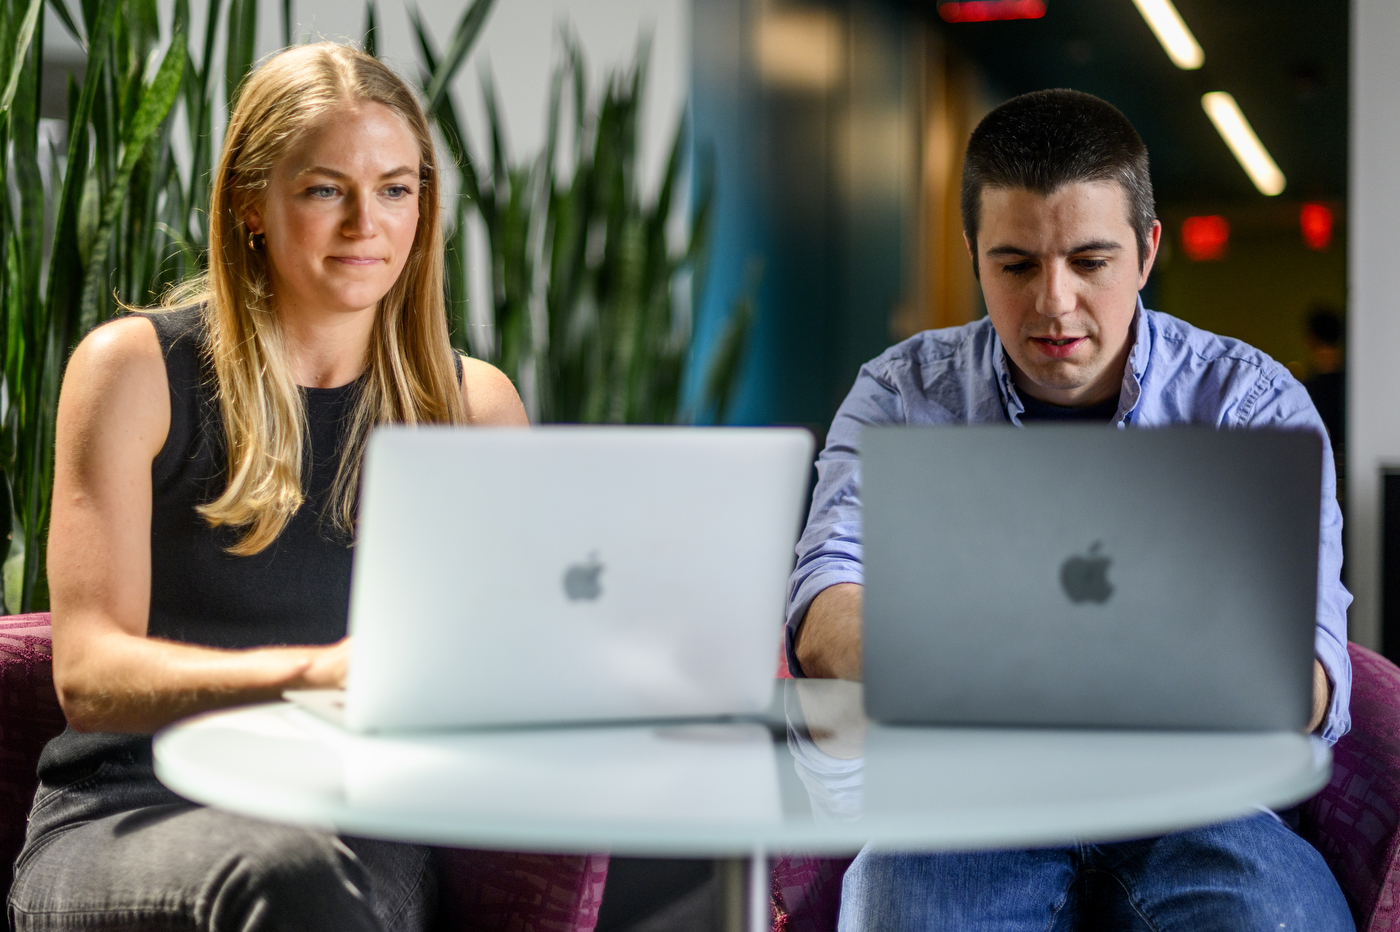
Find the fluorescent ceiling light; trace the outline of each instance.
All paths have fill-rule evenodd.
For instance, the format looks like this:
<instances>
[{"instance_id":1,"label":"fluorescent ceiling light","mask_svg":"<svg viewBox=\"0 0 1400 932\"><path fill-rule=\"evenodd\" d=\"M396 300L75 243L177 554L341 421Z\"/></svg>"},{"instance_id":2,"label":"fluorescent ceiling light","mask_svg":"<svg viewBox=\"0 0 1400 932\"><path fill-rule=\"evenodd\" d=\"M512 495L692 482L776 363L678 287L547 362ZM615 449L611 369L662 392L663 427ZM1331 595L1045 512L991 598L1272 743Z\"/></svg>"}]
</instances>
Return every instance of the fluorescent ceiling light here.
<instances>
[{"instance_id":1,"label":"fluorescent ceiling light","mask_svg":"<svg viewBox=\"0 0 1400 932\"><path fill-rule=\"evenodd\" d=\"M1170 0L1132 0L1176 66L1187 71L1200 68L1204 61L1204 52Z\"/></svg>"},{"instance_id":2,"label":"fluorescent ceiling light","mask_svg":"<svg viewBox=\"0 0 1400 932\"><path fill-rule=\"evenodd\" d=\"M1271 196L1281 193L1286 186L1286 179L1250 126L1232 95L1224 92L1211 92L1202 96L1202 105L1217 129L1254 184L1263 194Z\"/></svg>"}]
</instances>

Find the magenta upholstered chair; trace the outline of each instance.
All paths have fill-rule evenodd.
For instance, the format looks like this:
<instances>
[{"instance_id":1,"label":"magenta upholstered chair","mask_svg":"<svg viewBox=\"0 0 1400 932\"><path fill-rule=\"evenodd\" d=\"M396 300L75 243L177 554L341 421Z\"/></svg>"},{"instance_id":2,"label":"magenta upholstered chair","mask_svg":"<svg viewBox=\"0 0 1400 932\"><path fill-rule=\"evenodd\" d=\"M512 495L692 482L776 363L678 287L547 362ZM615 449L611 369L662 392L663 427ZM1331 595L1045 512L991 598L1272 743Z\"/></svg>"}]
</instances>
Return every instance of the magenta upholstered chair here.
<instances>
[{"instance_id":1,"label":"magenta upholstered chair","mask_svg":"<svg viewBox=\"0 0 1400 932\"><path fill-rule=\"evenodd\" d=\"M1349 900L1360 932L1400 932L1400 808L1400 668L1378 654L1356 644L1348 644L1354 675L1351 703L1352 729L1334 748L1333 772L1327 786L1303 806L1303 832L1325 857Z\"/></svg>"},{"instance_id":2,"label":"magenta upholstered chair","mask_svg":"<svg viewBox=\"0 0 1400 932\"><path fill-rule=\"evenodd\" d=\"M439 929L443 932L591 932L596 924L609 862L606 855L562 856L442 849L440 861L443 867ZM43 614L0 617L0 865L0 901L9 890L12 863L22 846L28 813L37 782L35 771L39 754L45 743L63 729L65 722L53 688L49 615Z\"/></svg>"},{"instance_id":3,"label":"magenta upholstered chair","mask_svg":"<svg viewBox=\"0 0 1400 932\"><path fill-rule=\"evenodd\" d=\"M1350 903L1359 932L1400 932L1400 668L1368 649L1352 644L1348 645L1355 675L1351 700L1352 729L1334 748L1333 772L1329 784L1302 807L1302 832L1325 857ZM774 932L835 932L841 881L850 860L791 856L775 860L772 877ZM779 676L787 676L786 663L780 665Z\"/></svg>"}]
</instances>

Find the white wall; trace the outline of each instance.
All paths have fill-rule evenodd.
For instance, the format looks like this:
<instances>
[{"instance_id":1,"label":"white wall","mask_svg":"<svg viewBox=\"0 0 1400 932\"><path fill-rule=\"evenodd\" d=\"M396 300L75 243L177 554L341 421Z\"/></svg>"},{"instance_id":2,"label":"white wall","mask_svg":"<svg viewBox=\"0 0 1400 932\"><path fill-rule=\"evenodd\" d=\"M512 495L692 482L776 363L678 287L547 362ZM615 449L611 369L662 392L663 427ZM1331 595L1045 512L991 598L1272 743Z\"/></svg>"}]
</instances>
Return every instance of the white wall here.
<instances>
[{"instance_id":1,"label":"white wall","mask_svg":"<svg viewBox=\"0 0 1400 932\"><path fill-rule=\"evenodd\" d=\"M1382 465L1400 465L1400 286L1395 273L1396 218L1400 216L1400 109L1394 94L1400 83L1400 4L1392 0L1354 0L1352 8L1352 87L1349 236L1348 511L1347 559L1349 578L1356 600L1350 615L1350 639L1374 647L1380 641L1380 488L1378 471Z\"/></svg>"}]
</instances>

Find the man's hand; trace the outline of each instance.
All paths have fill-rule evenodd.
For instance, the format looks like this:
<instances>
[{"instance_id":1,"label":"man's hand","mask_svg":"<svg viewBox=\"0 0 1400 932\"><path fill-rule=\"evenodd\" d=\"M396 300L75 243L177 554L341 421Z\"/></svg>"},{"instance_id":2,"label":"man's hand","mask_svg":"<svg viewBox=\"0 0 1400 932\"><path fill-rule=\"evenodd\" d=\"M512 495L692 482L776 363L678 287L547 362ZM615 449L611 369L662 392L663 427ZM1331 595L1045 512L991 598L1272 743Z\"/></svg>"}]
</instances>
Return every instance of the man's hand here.
<instances>
[{"instance_id":1,"label":"man's hand","mask_svg":"<svg viewBox=\"0 0 1400 932\"><path fill-rule=\"evenodd\" d=\"M1313 670L1313 708L1307 731L1311 733L1317 731L1321 726L1325 718L1330 703L1331 693L1331 683L1320 661L1315 658Z\"/></svg>"},{"instance_id":2,"label":"man's hand","mask_svg":"<svg viewBox=\"0 0 1400 932\"><path fill-rule=\"evenodd\" d=\"M810 605L804 620L799 627L795 650L804 673L809 677L860 680L862 676L862 608L863 586L851 582L832 586L820 592Z\"/></svg>"}]
</instances>

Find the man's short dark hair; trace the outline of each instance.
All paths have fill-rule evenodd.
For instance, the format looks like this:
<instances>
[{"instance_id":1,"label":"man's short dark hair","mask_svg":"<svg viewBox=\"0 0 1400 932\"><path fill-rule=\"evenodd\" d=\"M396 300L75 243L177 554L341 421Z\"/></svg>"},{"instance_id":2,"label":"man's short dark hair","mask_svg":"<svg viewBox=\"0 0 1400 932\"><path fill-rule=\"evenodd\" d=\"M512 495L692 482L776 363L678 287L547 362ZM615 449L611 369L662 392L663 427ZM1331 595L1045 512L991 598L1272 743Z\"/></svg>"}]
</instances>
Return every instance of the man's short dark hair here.
<instances>
[{"instance_id":1,"label":"man's short dark hair","mask_svg":"<svg viewBox=\"0 0 1400 932\"><path fill-rule=\"evenodd\" d=\"M1059 89L1028 93L1004 103L985 117L973 131L967 148L962 177L961 198L962 223L973 250L974 273L978 273L977 244L983 188L1025 189L1047 196L1069 183L1117 181L1126 195L1130 225L1134 228L1140 268L1146 259L1153 224L1156 218L1147 150L1139 135L1121 112L1102 99L1075 90Z\"/></svg>"}]
</instances>

